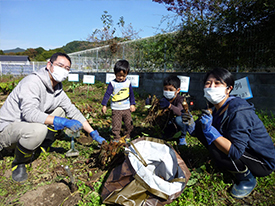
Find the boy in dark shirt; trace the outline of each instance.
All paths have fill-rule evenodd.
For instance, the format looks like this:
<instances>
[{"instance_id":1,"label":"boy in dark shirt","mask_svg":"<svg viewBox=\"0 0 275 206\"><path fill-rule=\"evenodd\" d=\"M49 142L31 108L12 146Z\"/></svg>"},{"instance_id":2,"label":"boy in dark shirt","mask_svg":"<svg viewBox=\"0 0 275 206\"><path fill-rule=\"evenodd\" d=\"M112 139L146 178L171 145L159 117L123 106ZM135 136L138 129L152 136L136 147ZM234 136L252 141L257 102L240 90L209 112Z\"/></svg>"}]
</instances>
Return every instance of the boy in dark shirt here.
<instances>
[{"instance_id":1,"label":"boy in dark shirt","mask_svg":"<svg viewBox=\"0 0 275 206\"><path fill-rule=\"evenodd\" d=\"M179 96L180 88L180 80L177 76L173 75L171 75L164 79L163 84L163 96L164 96L160 101L160 107L164 109L168 109L173 114L169 115L171 117L170 122L171 124L175 124L177 128L178 131L181 131L181 135L179 139L179 145L186 145L186 138L185 140L186 132L186 126L187 125L183 124L181 114L182 114L184 97L180 95ZM165 137L173 135L174 134L168 134L167 132L171 132L171 130L169 131L169 126L166 130L164 135Z\"/></svg>"}]
</instances>

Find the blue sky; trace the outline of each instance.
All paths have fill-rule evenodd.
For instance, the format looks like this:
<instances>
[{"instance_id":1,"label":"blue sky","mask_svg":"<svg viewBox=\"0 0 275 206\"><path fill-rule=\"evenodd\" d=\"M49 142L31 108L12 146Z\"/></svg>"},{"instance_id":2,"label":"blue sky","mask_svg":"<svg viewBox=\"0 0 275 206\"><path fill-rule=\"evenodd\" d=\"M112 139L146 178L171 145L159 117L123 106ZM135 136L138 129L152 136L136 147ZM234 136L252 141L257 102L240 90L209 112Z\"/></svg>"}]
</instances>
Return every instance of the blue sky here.
<instances>
[{"instance_id":1,"label":"blue sky","mask_svg":"<svg viewBox=\"0 0 275 206\"><path fill-rule=\"evenodd\" d=\"M103 25L100 19L104 11L107 11L112 17L115 25L118 21L122 15L127 25L131 23L135 30L143 30L138 34L141 38L155 35L157 31L152 27L158 27L163 16L174 14L167 11L164 5L153 2L150 0L0 0L0 50L5 50L12 49L19 47L24 49L42 47L47 50L61 47L72 41L79 40L86 40L89 35L96 29L100 29ZM161 27L165 28L165 24Z\"/></svg>"}]
</instances>

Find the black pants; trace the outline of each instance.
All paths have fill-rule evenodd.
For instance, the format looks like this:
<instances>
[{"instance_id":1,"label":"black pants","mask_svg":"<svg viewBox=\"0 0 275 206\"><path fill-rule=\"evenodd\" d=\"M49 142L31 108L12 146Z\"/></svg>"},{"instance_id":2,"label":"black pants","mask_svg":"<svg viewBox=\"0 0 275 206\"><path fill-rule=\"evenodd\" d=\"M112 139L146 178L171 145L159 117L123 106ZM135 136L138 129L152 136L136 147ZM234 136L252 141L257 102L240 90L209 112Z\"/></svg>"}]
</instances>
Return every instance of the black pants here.
<instances>
[{"instance_id":1,"label":"black pants","mask_svg":"<svg viewBox=\"0 0 275 206\"><path fill-rule=\"evenodd\" d=\"M215 161L218 167L224 168L224 169L236 172L244 171L246 165L248 168L254 176L261 177L269 175L274 170L271 170L267 164L263 162L259 156L253 151L247 149L241 157L242 158L236 159L238 160L233 160L226 155L226 154L222 152L216 147L214 143L210 144L209 146L204 135L201 129L197 128L196 129L196 135L198 139L209 151L211 155Z\"/></svg>"}]
</instances>

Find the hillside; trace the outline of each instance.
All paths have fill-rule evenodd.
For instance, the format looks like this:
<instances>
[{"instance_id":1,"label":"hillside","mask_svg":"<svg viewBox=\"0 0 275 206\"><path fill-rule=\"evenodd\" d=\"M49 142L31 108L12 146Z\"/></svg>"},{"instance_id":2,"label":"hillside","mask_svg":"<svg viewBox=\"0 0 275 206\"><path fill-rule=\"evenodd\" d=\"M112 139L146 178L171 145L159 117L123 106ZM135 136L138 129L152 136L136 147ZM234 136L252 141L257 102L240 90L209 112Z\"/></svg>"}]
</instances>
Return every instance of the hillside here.
<instances>
[{"instance_id":1,"label":"hillside","mask_svg":"<svg viewBox=\"0 0 275 206\"><path fill-rule=\"evenodd\" d=\"M18 48L7 50L3 50L4 54L11 53L24 52L25 50L21 48L17 47Z\"/></svg>"},{"instance_id":2,"label":"hillside","mask_svg":"<svg viewBox=\"0 0 275 206\"><path fill-rule=\"evenodd\" d=\"M95 43L86 41L73 41L69 43L62 47L63 50L67 53L71 53L83 50L90 49L95 47Z\"/></svg>"},{"instance_id":3,"label":"hillside","mask_svg":"<svg viewBox=\"0 0 275 206\"><path fill-rule=\"evenodd\" d=\"M66 44L66 45L60 48L56 48L51 50L63 49L65 53L71 53L83 50L90 49L94 47L95 47L95 43L90 42L86 41L73 41ZM21 55L29 55L24 53L28 52L27 51L32 49L37 50L38 55L39 54L43 52L48 52L43 48L42 47L36 48L29 48L26 50L18 47L14 49L4 50L3 49L4 54L8 54L11 53ZM50 49L49 52L51 51Z\"/></svg>"}]
</instances>

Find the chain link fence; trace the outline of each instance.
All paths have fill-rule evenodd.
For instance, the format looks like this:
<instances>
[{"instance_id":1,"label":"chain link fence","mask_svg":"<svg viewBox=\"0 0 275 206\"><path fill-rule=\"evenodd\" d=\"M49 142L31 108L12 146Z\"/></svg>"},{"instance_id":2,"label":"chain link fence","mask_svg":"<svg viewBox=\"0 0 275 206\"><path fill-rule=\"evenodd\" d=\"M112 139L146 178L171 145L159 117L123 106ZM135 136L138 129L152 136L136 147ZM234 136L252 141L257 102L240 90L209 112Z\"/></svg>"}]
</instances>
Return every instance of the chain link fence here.
<instances>
[{"instance_id":1,"label":"chain link fence","mask_svg":"<svg viewBox=\"0 0 275 206\"><path fill-rule=\"evenodd\" d=\"M122 59L127 59L130 63L132 72L202 72L215 67L223 67L228 69L233 72L275 72L275 45L274 26L263 27L250 29L245 32L237 32L229 34L211 34L204 36L194 37L196 35L176 32L163 35L157 35L153 37L119 43L107 46L77 52L69 54L72 59L74 69L89 72L108 72L113 70L113 67L117 60Z\"/></svg>"},{"instance_id":2,"label":"chain link fence","mask_svg":"<svg viewBox=\"0 0 275 206\"><path fill-rule=\"evenodd\" d=\"M31 62L27 64L10 63L4 62L0 62L0 74L3 75L7 75L22 76L27 75L33 72L34 71L38 70L39 68L46 67L47 62Z\"/></svg>"},{"instance_id":3,"label":"chain link fence","mask_svg":"<svg viewBox=\"0 0 275 206\"><path fill-rule=\"evenodd\" d=\"M146 53L146 49L143 48L142 44L151 38L144 38L138 40L128 41L100 47L86 50L72 53L68 54L72 61L72 69L75 70L89 72L112 72L115 63L120 59L125 59L129 61L131 67L131 71L139 72L150 71L158 71L162 70L161 66L155 67L155 64L153 60L149 62L145 60L144 55Z\"/></svg>"},{"instance_id":4,"label":"chain link fence","mask_svg":"<svg viewBox=\"0 0 275 206\"><path fill-rule=\"evenodd\" d=\"M250 28L245 31L226 34L220 34L216 33L204 35L200 32L196 33L193 31L187 32L185 31L169 33L136 40L121 42L114 42L110 45L85 50L68 54L72 61L72 67L71 71L90 72L113 72L113 68L116 62L120 59L125 59L129 61L131 68L131 72L203 72L215 67L223 67L228 69L232 72L275 72L275 35L274 37L275 27L272 25L266 25L255 28ZM26 75L42 67L45 67L47 62L32 62L28 65L20 65L0 63L0 71L1 75L11 74L16 75Z\"/></svg>"}]
</instances>

